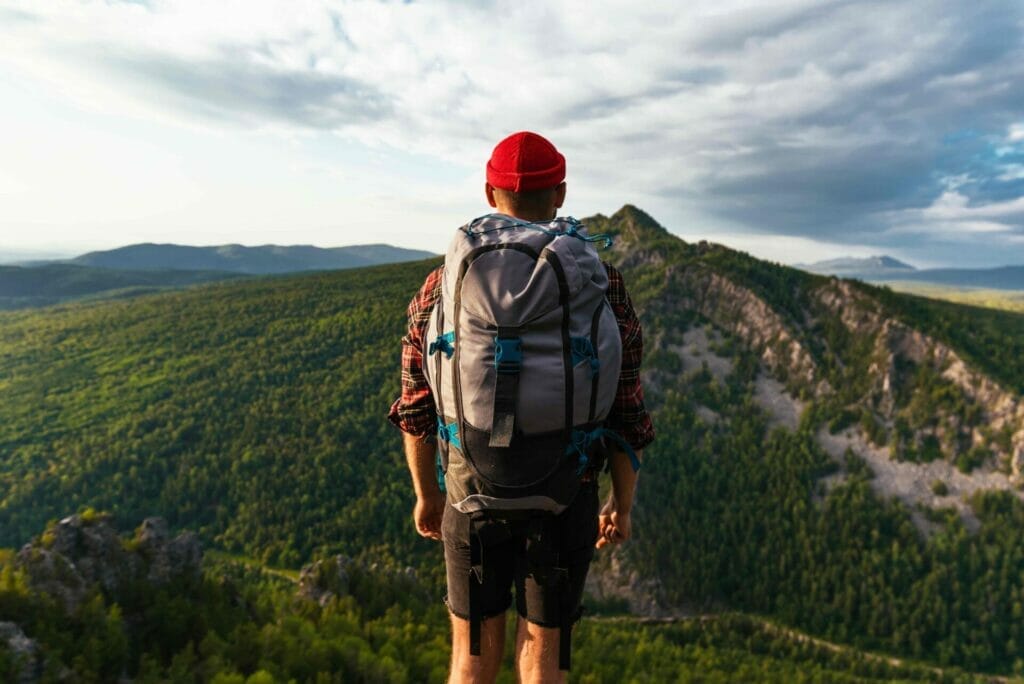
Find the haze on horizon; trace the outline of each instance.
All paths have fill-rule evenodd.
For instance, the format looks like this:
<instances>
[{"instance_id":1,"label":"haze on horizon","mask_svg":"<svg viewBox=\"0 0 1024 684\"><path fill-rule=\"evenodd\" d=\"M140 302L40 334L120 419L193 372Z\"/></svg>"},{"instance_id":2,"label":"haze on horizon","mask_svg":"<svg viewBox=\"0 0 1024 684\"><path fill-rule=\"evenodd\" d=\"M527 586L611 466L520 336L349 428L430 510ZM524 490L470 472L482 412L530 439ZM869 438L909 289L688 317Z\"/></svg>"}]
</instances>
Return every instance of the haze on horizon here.
<instances>
[{"instance_id":1,"label":"haze on horizon","mask_svg":"<svg viewBox=\"0 0 1024 684\"><path fill-rule=\"evenodd\" d=\"M739 1L651 2L330 3L325 1L192 3L181 0L0 1L0 257L66 256L138 242L343 245L378 242L440 252L455 226L488 210L482 196L483 166L493 144L512 131L531 128L549 137L567 156L570 191L565 213L581 217L634 203L686 240L711 239L785 264L886 253L918 267L1024 264L1024 6L1018 0L869 2L780 0L751 7Z\"/></svg>"}]
</instances>

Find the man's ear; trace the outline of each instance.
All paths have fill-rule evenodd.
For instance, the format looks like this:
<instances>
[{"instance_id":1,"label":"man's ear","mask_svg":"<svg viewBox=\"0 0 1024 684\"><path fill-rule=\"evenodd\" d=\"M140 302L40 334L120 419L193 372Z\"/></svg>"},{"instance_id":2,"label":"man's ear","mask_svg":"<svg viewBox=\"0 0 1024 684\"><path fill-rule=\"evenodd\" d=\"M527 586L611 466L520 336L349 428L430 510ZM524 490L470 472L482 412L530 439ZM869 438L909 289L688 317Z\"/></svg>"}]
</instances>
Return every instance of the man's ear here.
<instances>
[{"instance_id":1,"label":"man's ear","mask_svg":"<svg viewBox=\"0 0 1024 684\"><path fill-rule=\"evenodd\" d=\"M565 200L567 187L565 182L563 181L556 187L555 198L555 207L560 209L563 205Z\"/></svg>"},{"instance_id":2,"label":"man's ear","mask_svg":"<svg viewBox=\"0 0 1024 684\"><path fill-rule=\"evenodd\" d=\"M496 200L494 194L494 188L490 184L485 182L485 193L488 203L492 208L496 208L497 206Z\"/></svg>"}]
</instances>

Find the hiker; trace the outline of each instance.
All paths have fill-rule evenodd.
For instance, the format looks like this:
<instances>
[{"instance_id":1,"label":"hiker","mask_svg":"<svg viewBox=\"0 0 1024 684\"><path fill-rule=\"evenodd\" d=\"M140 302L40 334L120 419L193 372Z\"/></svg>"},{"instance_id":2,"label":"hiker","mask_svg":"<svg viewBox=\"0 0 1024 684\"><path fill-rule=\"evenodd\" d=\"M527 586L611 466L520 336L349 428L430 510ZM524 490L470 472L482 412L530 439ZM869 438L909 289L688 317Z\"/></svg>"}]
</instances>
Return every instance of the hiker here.
<instances>
[{"instance_id":1,"label":"hiker","mask_svg":"<svg viewBox=\"0 0 1024 684\"><path fill-rule=\"evenodd\" d=\"M459 228L448 250L444 265L430 273L408 307L409 329L402 341L402 390L388 417L401 430L416 497L413 519L420 536L443 541L452 629L451 682L494 682L503 656L507 608L511 606L513 584L518 615L514 663L522 682L560 682L570 665L571 631L580 614L584 581L596 547L625 542L631 535L631 510L642 449L654 439L654 429L644 405L639 375L643 333L619 271L599 259L596 245L610 238L590 235L576 219L555 217L566 196L565 159L547 139L527 131L506 137L494 149L486 168L485 196L496 211ZM605 467L611 474L612 492L599 511L597 474Z\"/></svg>"}]
</instances>

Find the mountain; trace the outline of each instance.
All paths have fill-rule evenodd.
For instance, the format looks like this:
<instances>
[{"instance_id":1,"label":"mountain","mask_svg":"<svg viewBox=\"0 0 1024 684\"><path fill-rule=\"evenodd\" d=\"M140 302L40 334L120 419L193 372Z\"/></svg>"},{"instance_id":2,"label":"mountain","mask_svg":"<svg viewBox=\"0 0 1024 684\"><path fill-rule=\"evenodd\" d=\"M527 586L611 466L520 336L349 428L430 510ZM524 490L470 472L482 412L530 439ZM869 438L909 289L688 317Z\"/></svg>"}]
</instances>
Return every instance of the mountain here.
<instances>
[{"instance_id":1,"label":"mountain","mask_svg":"<svg viewBox=\"0 0 1024 684\"><path fill-rule=\"evenodd\" d=\"M588 582L588 604L657 620L736 610L849 647L1002 675L1024 670L1021 601L1024 596L1024 509L1019 488L1024 472L1024 315L941 302L770 263L710 242L684 243L635 206L584 220L591 232L615 236L606 258L621 268L645 329L645 388L659 437L644 453L634 518L634 537L627 545L599 555ZM411 566L430 595L440 594L444 574L437 545L416 536L408 521L413 502L398 433L383 418L399 387L399 355L407 302L438 260L234 281L89 306L0 315L0 546L20 547L55 517L93 505L125 528L150 515L164 516L172 530L193 529L209 547L286 567L342 554L358 562Z\"/></svg>"},{"instance_id":2,"label":"mountain","mask_svg":"<svg viewBox=\"0 0 1024 684\"><path fill-rule=\"evenodd\" d=\"M937 285L1008 290L1024 290L1024 265L987 268L941 268L919 269L888 256L875 256L867 258L855 258L849 257L817 262L810 264L799 264L794 267L816 273L877 282L892 281L912 281Z\"/></svg>"},{"instance_id":3,"label":"mountain","mask_svg":"<svg viewBox=\"0 0 1024 684\"><path fill-rule=\"evenodd\" d=\"M917 270L912 266L887 255L880 255L863 258L845 257L815 262L811 264L796 264L795 267L825 275L834 275L846 277L858 277L864 279L867 274L880 277L900 273L911 273Z\"/></svg>"},{"instance_id":4,"label":"mountain","mask_svg":"<svg viewBox=\"0 0 1024 684\"><path fill-rule=\"evenodd\" d=\"M174 269L222 271L255 274L281 273L314 270L333 270L424 259L435 255L428 252L377 244L330 248L322 248L309 245L282 246L268 245L250 247L237 244L204 247L169 244L142 243L103 251L91 252L72 259L75 264L121 269Z\"/></svg>"},{"instance_id":5,"label":"mountain","mask_svg":"<svg viewBox=\"0 0 1024 684\"><path fill-rule=\"evenodd\" d=\"M162 269L141 271L121 270L84 266L75 264L50 263L37 266L0 266L0 310L29 308L50 305L72 300L101 297L105 298L134 296L206 282L237 278L243 274L218 271L193 271Z\"/></svg>"}]
</instances>

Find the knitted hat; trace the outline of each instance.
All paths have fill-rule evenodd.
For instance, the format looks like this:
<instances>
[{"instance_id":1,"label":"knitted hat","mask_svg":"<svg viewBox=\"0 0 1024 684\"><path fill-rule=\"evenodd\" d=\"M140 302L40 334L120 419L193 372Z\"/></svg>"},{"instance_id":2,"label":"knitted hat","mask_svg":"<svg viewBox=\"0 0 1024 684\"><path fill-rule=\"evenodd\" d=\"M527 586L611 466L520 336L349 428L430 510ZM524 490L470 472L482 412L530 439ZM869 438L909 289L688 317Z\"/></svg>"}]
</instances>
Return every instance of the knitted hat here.
<instances>
[{"instance_id":1,"label":"knitted hat","mask_svg":"<svg viewBox=\"0 0 1024 684\"><path fill-rule=\"evenodd\" d=\"M565 158L547 139L535 133L524 131L509 135L495 147L487 164L487 182L493 187L516 192L544 189L554 187L564 180L566 172Z\"/></svg>"}]
</instances>

